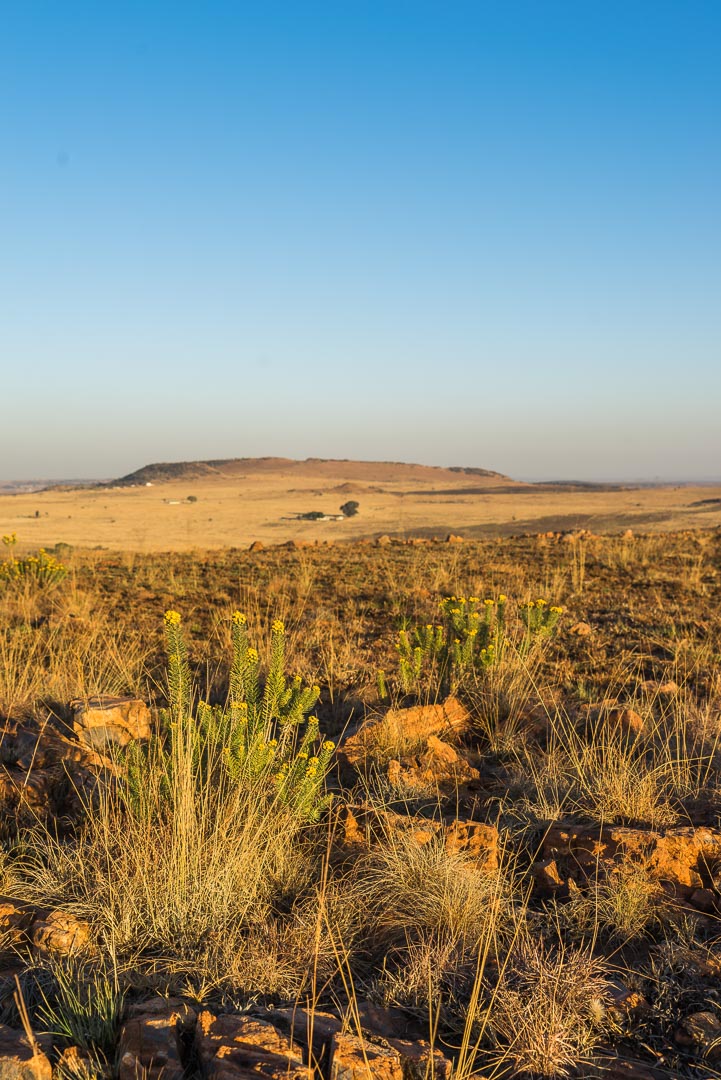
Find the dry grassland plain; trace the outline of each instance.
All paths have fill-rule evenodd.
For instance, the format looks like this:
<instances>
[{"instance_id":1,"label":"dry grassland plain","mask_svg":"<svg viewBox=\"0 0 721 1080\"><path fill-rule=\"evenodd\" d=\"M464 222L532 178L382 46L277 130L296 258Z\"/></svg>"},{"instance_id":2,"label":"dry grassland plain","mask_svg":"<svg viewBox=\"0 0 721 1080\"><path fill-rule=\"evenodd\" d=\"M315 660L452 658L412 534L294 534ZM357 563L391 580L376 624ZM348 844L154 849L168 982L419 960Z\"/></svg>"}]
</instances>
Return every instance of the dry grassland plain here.
<instances>
[{"instance_id":1,"label":"dry grassland plain","mask_svg":"<svg viewBox=\"0 0 721 1080\"><path fill-rule=\"evenodd\" d=\"M242 547L259 540L267 546L294 540L313 542L353 540L387 534L403 537L459 533L469 538L585 528L598 533L634 528L644 533L721 526L721 484L613 488L520 483L501 476L409 465L332 461L295 462L276 459L256 459L194 474L191 466L180 479L153 482L151 486L85 488L0 496L0 533L16 532L21 543L34 547L62 542L78 546L145 552ZM337 522L297 521L295 515L315 511L337 515L340 505L352 499L360 504L358 516Z\"/></svg>"},{"instance_id":2,"label":"dry grassland plain","mask_svg":"<svg viewBox=\"0 0 721 1080\"><path fill-rule=\"evenodd\" d=\"M51 1080L243 1080L249 1075L300 1080L556 1080L710 1080L721 1072L721 486L590 490L524 485L493 474L350 462L267 461L167 467L182 477L141 486L0 497L0 535L19 534L0 550L0 1077ZM298 549L286 540L461 534L463 543L343 543ZM360 515L338 522L298 522L292 515L317 509L332 513L352 498ZM35 1053L23 1028L43 1039ZM42 543L56 555L32 555Z\"/></svg>"}]
</instances>

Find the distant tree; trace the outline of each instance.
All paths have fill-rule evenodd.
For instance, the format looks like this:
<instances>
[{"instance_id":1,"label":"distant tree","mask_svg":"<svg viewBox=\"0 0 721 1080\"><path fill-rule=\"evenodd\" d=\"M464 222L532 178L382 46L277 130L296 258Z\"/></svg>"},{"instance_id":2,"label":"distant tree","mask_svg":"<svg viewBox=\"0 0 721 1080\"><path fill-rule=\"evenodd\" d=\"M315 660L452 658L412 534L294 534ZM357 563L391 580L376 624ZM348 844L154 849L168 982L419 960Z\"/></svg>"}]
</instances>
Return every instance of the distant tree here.
<instances>
[{"instance_id":1,"label":"distant tree","mask_svg":"<svg viewBox=\"0 0 721 1080\"><path fill-rule=\"evenodd\" d=\"M198 501L197 496L193 495L189 495L186 500L189 503L194 503Z\"/></svg>"},{"instance_id":2,"label":"distant tree","mask_svg":"<svg viewBox=\"0 0 721 1080\"><path fill-rule=\"evenodd\" d=\"M326 516L322 511L311 511L298 515L300 519L307 520L319 520Z\"/></svg>"},{"instance_id":3,"label":"distant tree","mask_svg":"<svg viewBox=\"0 0 721 1080\"><path fill-rule=\"evenodd\" d=\"M351 517L357 515L359 508L359 503L353 499L343 504L340 508L342 514L346 517Z\"/></svg>"}]
</instances>

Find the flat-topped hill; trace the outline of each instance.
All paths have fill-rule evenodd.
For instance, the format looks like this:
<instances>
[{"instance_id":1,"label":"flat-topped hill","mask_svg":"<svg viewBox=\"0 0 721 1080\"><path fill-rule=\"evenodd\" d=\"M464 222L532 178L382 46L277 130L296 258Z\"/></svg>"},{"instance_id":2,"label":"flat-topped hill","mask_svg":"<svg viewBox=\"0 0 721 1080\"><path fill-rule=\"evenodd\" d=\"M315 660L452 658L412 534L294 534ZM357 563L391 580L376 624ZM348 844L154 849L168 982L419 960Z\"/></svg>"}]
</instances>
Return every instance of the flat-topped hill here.
<instances>
[{"instance_id":1,"label":"flat-topped hill","mask_svg":"<svg viewBox=\"0 0 721 1080\"><path fill-rule=\"evenodd\" d=\"M265 457L220 459L201 461L155 463L147 465L112 482L111 487L127 487L178 480L209 479L242 479L261 474L271 474L323 479L336 478L348 481L363 481L372 483L419 482L440 482L456 484L461 476L483 480L493 484L501 482L505 485L519 483L498 472L474 467L445 467L396 462L309 458L301 460L269 456Z\"/></svg>"}]
</instances>

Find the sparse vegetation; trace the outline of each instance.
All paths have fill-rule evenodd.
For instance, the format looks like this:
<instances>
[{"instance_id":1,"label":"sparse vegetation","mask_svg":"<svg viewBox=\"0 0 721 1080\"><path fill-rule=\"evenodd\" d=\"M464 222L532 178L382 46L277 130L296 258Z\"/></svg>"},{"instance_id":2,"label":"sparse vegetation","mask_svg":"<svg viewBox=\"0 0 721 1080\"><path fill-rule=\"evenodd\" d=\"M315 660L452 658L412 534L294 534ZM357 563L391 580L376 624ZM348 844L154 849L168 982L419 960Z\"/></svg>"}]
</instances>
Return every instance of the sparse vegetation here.
<instances>
[{"instance_id":1,"label":"sparse vegetation","mask_svg":"<svg viewBox=\"0 0 721 1080\"><path fill-rule=\"evenodd\" d=\"M487 542L156 556L63 550L64 576L50 589L31 573L20 587L0 588L0 790L4 811L0 855L1 892L23 908L14 920L3 914L0 951L20 977L32 1028L83 1054L56 1061L58 1076L99 1076L113 1063L120 1028L130 1009L160 991L216 1011L302 1005L344 1017L351 1031L373 1031L381 1008L414 1040L428 1039L457 1066L456 1076L589 1076L613 1055L664 1063L674 1076L714 1075L694 1014L709 1013L721 964L721 818L720 541L715 533L641 537L584 537L583 582L572 546L546 536ZM90 706L95 695L133 695L153 706L151 741L89 745L70 701ZM20 1028L18 1007L0 979L0 1020ZM87 928L82 950L72 920Z\"/></svg>"}]
</instances>

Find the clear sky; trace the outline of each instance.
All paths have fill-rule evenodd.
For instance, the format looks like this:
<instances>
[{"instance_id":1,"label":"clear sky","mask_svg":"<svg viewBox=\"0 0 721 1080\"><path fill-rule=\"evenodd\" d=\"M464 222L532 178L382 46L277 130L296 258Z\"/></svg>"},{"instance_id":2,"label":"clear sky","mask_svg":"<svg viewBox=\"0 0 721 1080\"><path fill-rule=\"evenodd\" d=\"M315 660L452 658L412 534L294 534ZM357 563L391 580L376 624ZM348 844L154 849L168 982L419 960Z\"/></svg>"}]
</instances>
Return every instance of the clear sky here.
<instances>
[{"instance_id":1,"label":"clear sky","mask_svg":"<svg viewBox=\"0 0 721 1080\"><path fill-rule=\"evenodd\" d=\"M526 478L718 478L721 474L721 4L716 0L444 0L208 2L5 0L0 15L0 478L121 475L150 461L261 455L351 457L483 466Z\"/></svg>"}]
</instances>

